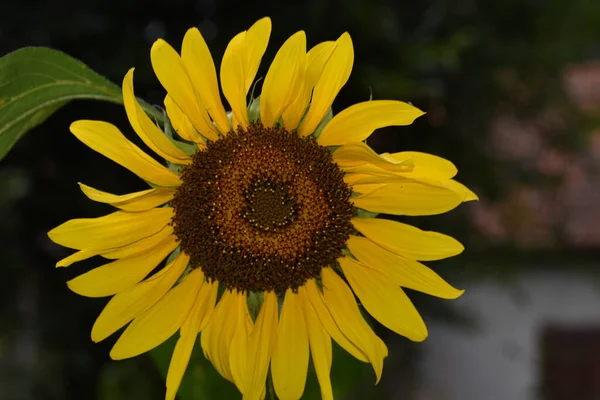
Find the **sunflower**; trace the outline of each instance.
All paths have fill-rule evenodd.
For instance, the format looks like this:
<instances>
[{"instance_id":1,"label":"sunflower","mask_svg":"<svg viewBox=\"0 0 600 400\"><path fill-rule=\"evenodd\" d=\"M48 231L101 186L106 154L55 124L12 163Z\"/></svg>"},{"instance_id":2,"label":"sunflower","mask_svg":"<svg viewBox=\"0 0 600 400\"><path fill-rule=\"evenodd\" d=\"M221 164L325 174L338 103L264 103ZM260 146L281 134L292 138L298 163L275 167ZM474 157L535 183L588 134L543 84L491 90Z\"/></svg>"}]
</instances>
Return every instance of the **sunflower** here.
<instances>
[{"instance_id":1,"label":"sunflower","mask_svg":"<svg viewBox=\"0 0 600 400\"><path fill-rule=\"evenodd\" d=\"M118 196L80 184L81 190L91 200L112 205L119 210L98 218L71 220L48 232L53 242L78 251L56 263L60 268L97 255L111 261L68 282L69 289L85 297L112 296L92 327L92 341L99 342L127 326L110 352L112 359L124 359L147 352L180 331L166 380L166 399L174 399L198 336L205 355L222 376L235 384L245 399L264 398L268 373L279 399L298 399L303 395L309 362L311 357L324 399L333 399L331 381L332 339L357 359L371 364L379 381L388 348L363 318L354 295L374 318L391 330L416 342L428 336L425 324L402 287L444 298L456 298L462 294L419 261L438 260L461 253L463 246L453 238L387 219L373 218L379 213L408 216L440 214L477 197L453 178L457 171L452 162L420 152L376 153L364 142L375 129L410 124L424 112L401 101L373 100L354 105L331 117L331 103L350 76L354 57L352 41L346 32L335 41L322 42L307 52L305 32L296 32L281 46L265 76L260 96L247 98L270 38L271 22L266 17L230 40L219 68L221 88L231 110L227 112L222 102L216 71L208 46L197 28L187 30L180 54L160 38L151 48L151 65L167 93L164 103L167 117L162 130L142 109L133 91L133 69L126 74L122 87L125 110L134 132L166 163L159 163L123 136L116 126L101 121L81 120L73 123L69 130L86 145L133 172L152 188Z\"/></svg>"}]
</instances>

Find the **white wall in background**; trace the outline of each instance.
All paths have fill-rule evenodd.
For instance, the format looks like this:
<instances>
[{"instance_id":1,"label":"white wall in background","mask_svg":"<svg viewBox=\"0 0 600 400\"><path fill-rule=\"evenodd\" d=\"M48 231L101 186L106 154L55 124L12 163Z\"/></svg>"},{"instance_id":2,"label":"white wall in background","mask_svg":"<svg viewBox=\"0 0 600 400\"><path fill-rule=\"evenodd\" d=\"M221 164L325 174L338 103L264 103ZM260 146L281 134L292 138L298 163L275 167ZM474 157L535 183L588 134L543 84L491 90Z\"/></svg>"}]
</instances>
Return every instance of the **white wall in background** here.
<instances>
[{"instance_id":1,"label":"white wall in background","mask_svg":"<svg viewBox=\"0 0 600 400\"><path fill-rule=\"evenodd\" d=\"M537 398L539 347L539 335L545 324L560 324L564 326L600 326L600 279L584 275L561 273L538 272L526 274L516 279L517 283L504 286L492 283L481 283L469 286L463 296L454 302L460 309L468 312L478 320L478 327L474 332L437 323L428 323L430 336L423 344L424 357L420 366L423 386L418 400L532 400Z\"/></svg>"}]
</instances>

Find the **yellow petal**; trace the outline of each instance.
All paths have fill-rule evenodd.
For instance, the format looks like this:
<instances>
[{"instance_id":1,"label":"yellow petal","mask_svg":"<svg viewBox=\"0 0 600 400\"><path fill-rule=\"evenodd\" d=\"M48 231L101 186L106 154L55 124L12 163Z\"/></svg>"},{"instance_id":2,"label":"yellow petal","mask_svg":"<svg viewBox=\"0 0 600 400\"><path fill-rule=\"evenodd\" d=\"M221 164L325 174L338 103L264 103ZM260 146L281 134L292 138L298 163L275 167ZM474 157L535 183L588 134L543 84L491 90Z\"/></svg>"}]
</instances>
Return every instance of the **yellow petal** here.
<instances>
[{"instance_id":1,"label":"yellow petal","mask_svg":"<svg viewBox=\"0 0 600 400\"><path fill-rule=\"evenodd\" d=\"M173 101L171 97L167 95L164 100L166 111L172 126L177 133L185 140L195 142L204 147L203 138L199 135L189 119L177 104Z\"/></svg>"},{"instance_id":2,"label":"yellow petal","mask_svg":"<svg viewBox=\"0 0 600 400\"><path fill-rule=\"evenodd\" d=\"M224 134L230 130L230 124L221 100L214 63L209 49L203 37L197 28L191 28L187 32L184 38L182 46L181 57L183 63L194 86L196 93L201 99L213 120L214 120L220 132Z\"/></svg>"},{"instance_id":3,"label":"yellow petal","mask_svg":"<svg viewBox=\"0 0 600 400\"><path fill-rule=\"evenodd\" d=\"M230 345L235 332L236 320L229 317L237 310L237 296L239 295L228 290L223 294L214 310L206 328L203 331L201 337L201 343L205 356L209 359L220 374L226 379L232 382L234 382L229 362Z\"/></svg>"},{"instance_id":4,"label":"yellow petal","mask_svg":"<svg viewBox=\"0 0 600 400\"><path fill-rule=\"evenodd\" d=\"M189 256L182 253L175 260L160 271L148 279L139 283L131 288L114 296L109 302L101 313L93 326L91 336L93 341L96 342L103 340L121 328L133 319L140 315L151 307L164 296L167 292L180 277L187 266L189 261Z\"/></svg>"},{"instance_id":5,"label":"yellow petal","mask_svg":"<svg viewBox=\"0 0 600 400\"><path fill-rule=\"evenodd\" d=\"M425 113L410 104L398 101L386 100L376 100L372 101L362 102L351 106L338 114L331 120L323 130L318 139L318 143L323 146L330 146L343 145L350 142L360 142L365 140L372 134L374 130L389 126L399 126L410 125L418 117Z\"/></svg>"},{"instance_id":6,"label":"yellow petal","mask_svg":"<svg viewBox=\"0 0 600 400\"><path fill-rule=\"evenodd\" d=\"M221 82L223 93L229 103L232 111L234 123L233 127L234 131L239 123L245 129L248 124L248 117L246 103L246 95L258 70L259 65L268 43L271 30L271 22L269 18L263 18L255 23L248 31L244 31L235 36L228 45L225 51L221 65L220 74Z\"/></svg>"},{"instance_id":7,"label":"yellow petal","mask_svg":"<svg viewBox=\"0 0 600 400\"><path fill-rule=\"evenodd\" d=\"M94 218L74 219L68 221L48 232L49 238L54 242L65 247L76 249L107 249L127 245L154 234L163 229L171 220L173 213L173 208L158 208L135 213L123 211L118 211L102 217Z\"/></svg>"},{"instance_id":8,"label":"yellow petal","mask_svg":"<svg viewBox=\"0 0 600 400\"><path fill-rule=\"evenodd\" d=\"M378 271L364 267L348 257L341 257L338 261L353 290L360 300L365 309L383 325L393 331L414 341L423 341L427 336L427 329L424 322L413 304L400 287L390 283L388 277Z\"/></svg>"},{"instance_id":9,"label":"yellow petal","mask_svg":"<svg viewBox=\"0 0 600 400\"><path fill-rule=\"evenodd\" d=\"M364 352L345 336L336 323L324 302L323 296L314 279L312 279L307 281L304 287L299 287L298 292L300 297L306 299L312 306L322 325L330 336L345 350L354 357L363 362L368 362L368 359Z\"/></svg>"},{"instance_id":10,"label":"yellow petal","mask_svg":"<svg viewBox=\"0 0 600 400\"><path fill-rule=\"evenodd\" d=\"M441 182L445 187L453 191L459 195L463 202L474 201L479 200L478 196L464 185L454 180L449 180Z\"/></svg>"},{"instance_id":11,"label":"yellow petal","mask_svg":"<svg viewBox=\"0 0 600 400\"><path fill-rule=\"evenodd\" d=\"M210 318L214 309L218 292L218 282L214 280L210 282L205 279L203 274L203 282L194 301L194 305L187 318L181 328L181 334L198 333L202 331Z\"/></svg>"},{"instance_id":12,"label":"yellow petal","mask_svg":"<svg viewBox=\"0 0 600 400\"><path fill-rule=\"evenodd\" d=\"M347 166L342 168L346 174L357 175L379 176L396 178L399 176L405 177L405 174L409 173L415 167L411 158L403 161L401 168L395 168L396 171L385 169L368 162L351 161L355 165ZM389 166L385 165L386 169Z\"/></svg>"},{"instance_id":13,"label":"yellow petal","mask_svg":"<svg viewBox=\"0 0 600 400\"><path fill-rule=\"evenodd\" d=\"M394 178L399 176L403 177L414 170L414 160L409 156L400 160L390 156L389 153L377 154L364 142L352 142L343 146L337 150L342 150L337 156L341 163L344 163L344 172L355 174L381 176Z\"/></svg>"},{"instance_id":14,"label":"yellow petal","mask_svg":"<svg viewBox=\"0 0 600 400\"><path fill-rule=\"evenodd\" d=\"M194 345L196 341L197 335L203 321L212 310L216 299L217 289L214 283L204 282L201 287L194 302L191 310L186 320L183 324L180 331L181 335L177 342L170 362L166 380L166 400L174 400L178 390L182 379L189 362Z\"/></svg>"},{"instance_id":15,"label":"yellow petal","mask_svg":"<svg viewBox=\"0 0 600 400\"><path fill-rule=\"evenodd\" d=\"M245 84L246 74L245 70L246 36L247 32L243 31L234 37L229 43L224 53L220 70L220 76L223 93L229 104L232 111L233 124L231 129L236 130L238 124L245 129L248 125L248 119Z\"/></svg>"},{"instance_id":16,"label":"yellow petal","mask_svg":"<svg viewBox=\"0 0 600 400\"><path fill-rule=\"evenodd\" d=\"M364 173L346 173L344 176L344 182L351 186L363 183L367 184L370 183L386 183L385 181L381 182L380 180L382 177L378 175L371 175ZM382 178L388 178L386 176Z\"/></svg>"},{"instance_id":17,"label":"yellow petal","mask_svg":"<svg viewBox=\"0 0 600 400\"><path fill-rule=\"evenodd\" d=\"M347 170L348 167L359 167L365 165L371 165L384 170L395 172L404 172L412 170L413 167L412 160L408 159L401 162L393 162L386 160L373 151L369 146L362 142L353 142L345 145L336 150L333 154L333 159L342 169Z\"/></svg>"},{"instance_id":18,"label":"yellow petal","mask_svg":"<svg viewBox=\"0 0 600 400\"><path fill-rule=\"evenodd\" d=\"M382 247L394 253L413 260L426 261L438 260L459 254L465 249L458 241L451 237L437 232L428 231L424 231L412 226L398 222L384 219L366 218L353 218L352 222L355 228L365 236Z\"/></svg>"},{"instance_id":19,"label":"yellow petal","mask_svg":"<svg viewBox=\"0 0 600 400\"><path fill-rule=\"evenodd\" d=\"M269 17L264 17L252 25L248 30L246 36L246 49L245 53L246 57L244 66L245 74L245 81L244 86L246 94L247 93L253 82L260 65L260 63L268 45L269 40L272 27L271 21Z\"/></svg>"},{"instance_id":20,"label":"yellow petal","mask_svg":"<svg viewBox=\"0 0 600 400\"><path fill-rule=\"evenodd\" d=\"M277 121L284 111L294 100L298 96L304 77L306 65L306 36L304 31L299 31L293 35L285 42L277 53L269 69L265 78L262 90L260 102L260 114L262 124L266 127L272 127Z\"/></svg>"},{"instance_id":21,"label":"yellow petal","mask_svg":"<svg viewBox=\"0 0 600 400\"><path fill-rule=\"evenodd\" d=\"M364 237L355 236L351 236L347 243L348 248L354 257L355 257L365 266L385 274L392 284L405 287L434 296L447 299L453 299L459 297L465 291L456 289L442 279L439 275L429 268L419 262L402 257L387 250Z\"/></svg>"},{"instance_id":22,"label":"yellow petal","mask_svg":"<svg viewBox=\"0 0 600 400\"><path fill-rule=\"evenodd\" d=\"M377 189L358 196L351 199L354 205L358 207L369 211L397 215L406 215L411 216L440 214L453 209L459 205L462 201L462 197L454 191L444 187L436 182L429 182L413 180L404 180L404 181L389 183ZM354 185L353 190L357 192L361 192L361 185Z\"/></svg>"},{"instance_id":23,"label":"yellow petal","mask_svg":"<svg viewBox=\"0 0 600 400\"><path fill-rule=\"evenodd\" d=\"M272 357L271 370L275 392L280 400L293 400L301 398L304 391L308 369L309 353L308 335L300 298L289 288L285 295Z\"/></svg>"},{"instance_id":24,"label":"yellow petal","mask_svg":"<svg viewBox=\"0 0 600 400\"><path fill-rule=\"evenodd\" d=\"M206 281L203 285L201 289L200 297L200 301L205 305L200 312L202 316L198 328L198 332L203 331L209 322L215 307L218 291L219 286L219 282L215 280L210 282ZM182 328L184 332L187 327L185 323Z\"/></svg>"},{"instance_id":25,"label":"yellow petal","mask_svg":"<svg viewBox=\"0 0 600 400\"><path fill-rule=\"evenodd\" d=\"M306 116L298 131L303 137L312 134L326 114L338 93L348 80L352 69L354 58L354 52L351 38L348 33L343 33L336 42L336 46L322 71L321 75L315 86L310 107Z\"/></svg>"},{"instance_id":26,"label":"yellow petal","mask_svg":"<svg viewBox=\"0 0 600 400\"><path fill-rule=\"evenodd\" d=\"M362 183L362 181L357 184L352 184L352 188L353 192L358 193L360 193L360 196L363 197L380 189L386 186L386 184L378 183Z\"/></svg>"},{"instance_id":27,"label":"yellow petal","mask_svg":"<svg viewBox=\"0 0 600 400\"><path fill-rule=\"evenodd\" d=\"M330 57L335 47L335 42L331 41L327 41L314 46L307 54L307 60L306 73L304 78L304 82L297 97L284 112L282 116L285 128L289 131L296 129L309 104L310 98L315 85L321 76L323 69Z\"/></svg>"},{"instance_id":28,"label":"yellow petal","mask_svg":"<svg viewBox=\"0 0 600 400\"><path fill-rule=\"evenodd\" d=\"M348 173L344 175L344 180L347 184L352 186L355 192L364 193L371 193L377 189L391 183L398 185L407 182L419 182L424 185L444 188L453 192L464 202L476 200L479 200L478 196L464 185L454 180L445 178L429 178L435 174L430 174L426 177L413 173L413 171L403 172L392 172L379 169L379 171L370 171L370 173Z\"/></svg>"},{"instance_id":29,"label":"yellow petal","mask_svg":"<svg viewBox=\"0 0 600 400\"><path fill-rule=\"evenodd\" d=\"M307 69L305 79L308 87L313 88L319 80L322 74L324 68L331 56L331 55L336 47L336 42L332 41L326 41L316 45L307 52Z\"/></svg>"},{"instance_id":30,"label":"yellow petal","mask_svg":"<svg viewBox=\"0 0 600 400\"><path fill-rule=\"evenodd\" d=\"M192 123L197 131L207 138L213 140L218 140L218 134L209 117L205 107L199 103L189 77L181 59L176 51L167 43L163 39L158 39L153 45L151 51L151 60L154 71L161 84L167 91L169 96L181 109L186 115Z\"/></svg>"},{"instance_id":31,"label":"yellow petal","mask_svg":"<svg viewBox=\"0 0 600 400\"><path fill-rule=\"evenodd\" d=\"M189 333L181 336L178 340L173 351L168 370L166 381L166 400L174 400L176 396L184 374L187 368L195 342L196 342L197 332L191 333Z\"/></svg>"},{"instance_id":32,"label":"yellow petal","mask_svg":"<svg viewBox=\"0 0 600 400\"><path fill-rule=\"evenodd\" d=\"M145 211L159 206L169 201L173 198L175 192L173 189L163 188L150 189L123 195L116 195L96 189L81 183L78 183L83 193L90 199L97 202L106 203L126 211Z\"/></svg>"},{"instance_id":33,"label":"yellow petal","mask_svg":"<svg viewBox=\"0 0 600 400\"><path fill-rule=\"evenodd\" d=\"M67 267L76 262L82 261L83 260L88 259L97 255L101 252L101 250L95 249L85 249L76 252L62 259L56 263L56 267Z\"/></svg>"},{"instance_id":34,"label":"yellow petal","mask_svg":"<svg viewBox=\"0 0 600 400\"><path fill-rule=\"evenodd\" d=\"M250 400L259 399L264 391L272 350L273 344L275 340L277 331L277 320L278 310L277 297L274 292L270 291L264 293L264 301L249 339L248 366L252 367L247 384L247 390L243 397L244 400Z\"/></svg>"},{"instance_id":35,"label":"yellow petal","mask_svg":"<svg viewBox=\"0 0 600 400\"><path fill-rule=\"evenodd\" d=\"M175 146L167 137L164 133L149 117L141 107L135 97L133 85L133 74L134 70L132 67L128 72L124 78L122 85L122 95L127 116L132 127L145 144L157 154L167 160L177 164L188 164L192 161L187 154Z\"/></svg>"},{"instance_id":36,"label":"yellow petal","mask_svg":"<svg viewBox=\"0 0 600 400\"><path fill-rule=\"evenodd\" d=\"M176 236L169 236L155 247L145 252L132 256L117 260L94 269L67 282L68 287L74 292L83 296L90 297L100 297L109 296L123 291L129 288L144 278L178 246L178 242Z\"/></svg>"},{"instance_id":37,"label":"yellow petal","mask_svg":"<svg viewBox=\"0 0 600 400\"><path fill-rule=\"evenodd\" d=\"M453 177L457 174L457 169L452 162L437 156L425 153L408 151L389 154L386 153L379 155L388 160L394 160L399 161L401 160L412 159L414 163L414 169L410 172L411 176L435 179L449 179Z\"/></svg>"},{"instance_id":38,"label":"yellow petal","mask_svg":"<svg viewBox=\"0 0 600 400\"><path fill-rule=\"evenodd\" d=\"M57 262L56 267L67 267L76 262L80 261L99 255L108 259L116 259L131 256L145 251L152 248L169 236L173 234L173 227L168 225L157 233L153 235L135 242L128 245L111 249L83 249Z\"/></svg>"},{"instance_id":39,"label":"yellow petal","mask_svg":"<svg viewBox=\"0 0 600 400\"><path fill-rule=\"evenodd\" d=\"M388 171L384 171L386 172L381 174L357 173L350 173L345 175L344 180L347 184L357 188L361 188L365 187L369 189L375 187L377 188L382 187L389 183L394 183L405 182L408 180L420 180L423 178L414 179L406 177L410 174L401 172L397 173ZM360 189L360 193L364 193L366 192ZM434 181L439 184L442 181ZM431 180L423 180L427 182Z\"/></svg>"},{"instance_id":40,"label":"yellow petal","mask_svg":"<svg viewBox=\"0 0 600 400\"><path fill-rule=\"evenodd\" d=\"M120 337L110 352L111 358L116 360L128 358L144 353L158 346L174 334L180 328L187 318L194 304L201 286L204 280L204 275L200 269L195 269L184 278L182 282L173 288L158 302L145 312L134 319Z\"/></svg>"},{"instance_id":41,"label":"yellow petal","mask_svg":"<svg viewBox=\"0 0 600 400\"><path fill-rule=\"evenodd\" d=\"M247 362L248 350L248 342L253 324L248 310L247 301L247 295L242 293L236 293L236 306L229 318L235 321L235 326L230 347L229 362L231 372L234 382L241 393L245 393L246 389L246 383L249 378L248 376L251 370L248 366Z\"/></svg>"},{"instance_id":42,"label":"yellow petal","mask_svg":"<svg viewBox=\"0 0 600 400\"><path fill-rule=\"evenodd\" d=\"M323 293L324 300L336 323L345 336L361 349L367 357L372 365L377 377L377 383L380 379L383 367L383 361L387 354L387 347L372 330L362 316L351 291L341 278L330 268L324 268L322 271Z\"/></svg>"},{"instance_id":43,"label":"yellow petal","mask_svg":"<svg viewBox=\"0 0 600 400\"><path fill-rule=\"evenodd\" d=\"M330 375L332 360L332 348L331 339L327 332L321 323L314 309L304 296L299 296L302 310L305 318L312 359L315 370L320 385L322 400L334 400Z\"/></svg>"},{"instance_id":44,"label":"yellow petal","mask_svg":"<svg viewBox=\"0 0 600 400\"><path fill-rule=\"evenodd\" d=\"M108 123L100 121L80 120L71 124L70 129L73 134L81 141L89 147L126 168L144 180L159 186L168 187L176 187L180 185L180 180L177 174L161 165L124 137L122 133L114 126Z\"/></svg>"},{"instance_id":45,"label":"yellow petal","mask_svg":"<svg viewBox=\"0 0 600 400\"><path fill-rule=\"evenodd\" d=\"M145 251L149 249L153 248L169 236L173 235L173 228L171 225L167 225L157 233L125 246L109 249L100 250L99 255L108 259L117 259L131 256Z\"/></svg>"}]
</instances>

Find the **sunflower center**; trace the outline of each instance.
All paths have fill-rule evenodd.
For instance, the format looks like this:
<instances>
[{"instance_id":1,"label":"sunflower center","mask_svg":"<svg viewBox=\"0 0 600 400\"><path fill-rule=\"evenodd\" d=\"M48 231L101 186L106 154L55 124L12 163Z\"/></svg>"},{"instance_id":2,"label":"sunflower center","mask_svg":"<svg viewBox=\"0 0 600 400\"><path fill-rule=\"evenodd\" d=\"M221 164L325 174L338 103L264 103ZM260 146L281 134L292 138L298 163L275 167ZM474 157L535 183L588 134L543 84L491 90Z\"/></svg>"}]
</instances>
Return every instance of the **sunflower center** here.
<instances>
[{"instance_id":1,"label":"sunflower center","mask_svg":"<svg viewBox=\"0 0 600 400\"><path fill-rule=\"evenodd\" d=\"M272 231L280 228L284 228L292 222L297 214L298 205L293 196L289 182L281 183L268 179L260 179L256 178L252 183L249 188L244 191L244 197L247 204L242 212L242 216L250 225L259 230L264 231Z\"/></svg>"},{"instance_id":2,"label":"sunflower center","mask_svg":"<svg viewBox=\"0 0 600 400\"><path fill-rule=\"evenodd\" d=\"M266 128L259 124L252 124L246 129L239 129L216 141L207 143L207 149L196 152L191 163L183 168L181 175L182 184L177 190L172 203L175 212L172 224L183 251L190 256L190 266L201 269L209 280L217 280L229 288L245 291L262 291L273 290L280 293L290 288L295 290L308 280L319 276L323 267L330 265L340 256L353 229L350 220L354 213L350 197L351 191L343 179L344 174L333 161L330 152L317 144L313 137L301 137L280 127Z\"/></svg>"}]
</instances>

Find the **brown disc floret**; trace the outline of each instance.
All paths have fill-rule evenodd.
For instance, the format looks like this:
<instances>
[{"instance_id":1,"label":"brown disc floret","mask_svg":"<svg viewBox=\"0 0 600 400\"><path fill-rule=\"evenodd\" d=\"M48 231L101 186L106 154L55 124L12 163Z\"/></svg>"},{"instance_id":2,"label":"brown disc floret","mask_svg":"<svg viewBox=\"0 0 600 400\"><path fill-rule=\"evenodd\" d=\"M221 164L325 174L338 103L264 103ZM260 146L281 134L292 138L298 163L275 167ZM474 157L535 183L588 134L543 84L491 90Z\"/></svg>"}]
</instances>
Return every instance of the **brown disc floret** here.
<instances>
[{"instance_id":1,"label":"brown disc floret","mask_svg":"<svg viewBox=\"0 0 600 400\"><path fill-rule=\"evenodd\" d=\"M354 212L350 199L351 190L344 182L343 173L333 161L330 152L311 137L301 137L280 127L266 128L259 124L252 124L246 130L240 129L208 144L206 149L197 152L193 157L193 162L182 169L181 175L182 185L178 188L172 203L174 210L173 226L183 252L189 255L191 267L200 267L207 278L221 282L228 288L246 291L261 291L274 290L280 294L289 288L295 290L309 279L319 276L322 268L332 264L340 255L353 229L350 220Z\"/></svg>"}]
</instances>

